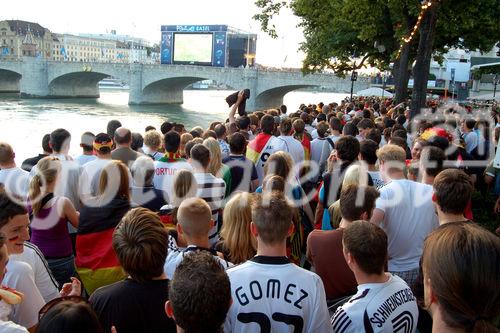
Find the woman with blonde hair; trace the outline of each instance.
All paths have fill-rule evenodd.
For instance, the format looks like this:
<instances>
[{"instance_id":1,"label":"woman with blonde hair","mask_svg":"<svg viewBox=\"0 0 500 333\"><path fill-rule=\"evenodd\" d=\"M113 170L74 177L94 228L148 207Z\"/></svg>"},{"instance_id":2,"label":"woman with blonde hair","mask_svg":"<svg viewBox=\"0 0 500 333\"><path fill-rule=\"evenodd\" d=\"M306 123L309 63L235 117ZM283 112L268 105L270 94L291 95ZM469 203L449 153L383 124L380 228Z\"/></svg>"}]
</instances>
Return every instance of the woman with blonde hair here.
<instances>
[{"instance_id":1,"label":"woman with blonde hair","mask_svg":"<svg viewBox=\"0 0 500 333\"><path fill-rule=\"evenodd\" d=\"M257 247L256 240L250 232L250 223L252 219L251 214L251 204L254 199L254 195L247 192L240 192L234 194L231 200L225 206L223 214L223 224L220 233L222 239L216 246L216 250L224 254L225 259L237 265L242 263L250 259L255 256Z\"/></svg>"},{"instance_id":2,"label":"woman with blonde hair","mask_svg":"<svg viewBox=\"0 0 500 333\"><path fill-rule=\"evenodd\" d=\"M77 228L79 224L79 215L72 203L68 198L64 197L54 196L54 188L56 187L61 169L61 163L59 159L55 157L50 156L42 159L37 163L36 173L30 181L28 194L29 200L29 208L31 220L31 242L39 247L44 256L47 260L49 267L56 280L61 286L65 283L71 281L71 277L75 275L74 258L72 243L68 229L68 223Z\"/></svg>"},{"instance_id":3,"label":"woman with blonde hair","mask_svg":"<svg viewBox=\"0 0 500 333\"><path fill-rule=\"evenodd\" d=\"M150 130L144 134L144 147L143 149L145 154L146 154L156 161L162 158L164 154L159 151L161 147L162 143L162 138L159 132L158 132L154 130Z\"/></svg>"},{"instance_id":4,"label":"woman with blonde hair","mask_svg":"<svg viewBox=\"0 0 500 333\"><path fill-rule=\"evenodd\" d=\"M187 158L186 152L185 149L186 145L189 141L193 140L193 136L189 133L182 133L180 137L180 142L179 151L181 155L182 158Z\"/></svg>"},{"instance_id":5,"label":"woman with blonde hair","mask_svg":"<svg viewBox=\"0 0 500 333\"><path fill-rule=\"evenodd\" d=\"M498 332L493 323L498 317L500 313L500 290L499 286L500 268L500 239L494 234L471 222L455 222L443 225L431 233L425 240L422 261L424 284L424 302L426 308L433 318L432 332L477 332L488 333Z\"/></svg>"},{"instance_id":6,"label":"woman with blonde hair","mask_svg":"<svg viewBox=\"0 0 500 333\"><path fill-rule=\"evenodd\" d=\"M226 189L231 187L230 180L231 180L229 167L222 163L222 155L219 143L216 139L210 137L204 140L203 143L204 146L207 147L210 153L210 163L209 161L207 172L211 173L215 177L223 179L226 185Z\"/></svg>"},{"instance_id":7,"label":"woman with blonde hair","mask_svg":"<svg viewBox=\"0 0 500 333\"><path fill-rule=\"evenodd\" d=\"M342 184L342 188L345 188L351 185L366 186L371 185L368 174L360 164L354 164L349 166L345 172L344 178ZM340 198L328 208L328 212L330 216L330 221L331 225L335 230L339 227L342 217L340 211Z\"/></svg>"},{"instance_id":8,"label":"woman with blonde hair","mask_svg":"<svg viewBox=\"0 0 500 333\"><path fill-rule=\"evenodd\" d=\"M78 228L76 244L76 266L84 286L89 294L99 287L119 281L125 277L117 258L112 248L112 235L115 228L123 217L131 208L131 202L128 167L121 161L113 160L106 165L100 174L98 197L88 201L86 206L82 207L80 214L80 223Z\"/></svg>"}]
</instances>

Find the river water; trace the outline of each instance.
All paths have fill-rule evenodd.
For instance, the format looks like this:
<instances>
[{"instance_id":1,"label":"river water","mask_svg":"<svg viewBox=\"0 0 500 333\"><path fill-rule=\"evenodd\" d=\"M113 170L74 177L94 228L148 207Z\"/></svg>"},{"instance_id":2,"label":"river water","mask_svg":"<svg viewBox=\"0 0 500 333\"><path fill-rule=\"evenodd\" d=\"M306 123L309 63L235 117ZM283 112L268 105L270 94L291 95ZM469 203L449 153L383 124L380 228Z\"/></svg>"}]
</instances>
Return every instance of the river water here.
<instances>
[{"instance_id":1,"label":"river water","mask_svg":"<svg viewBox=\"0 0 500 333\"><path fill-rule=\"evenodd\" d=\"M40 99L21 99L11 95L0 95L0 142L7 142L12 145L16 154L16 161L19 165L26 158L34 156L41 152L41 140L43 135L61 127L67 129L72 135L70 154L74 156L81 154L80 137L84 132L89 131L95 134L106 131L107 122L112 119L118 119L126 127L133 131L143 134L146 126L151 125L159 129L162 122L167 120L184 124L187 129L199 125L205 128L213 121L222 121L226 119L229 109L223 98L233 91L212 91L184 90L184 105L128 105L128 91L101 91L101 96L98 100L75 99L60 100ZM290 111L296 109L301 103L340 102L347 94L303 92L299 91L289 93L283 98Z\"/></svg>"}]
</instances>

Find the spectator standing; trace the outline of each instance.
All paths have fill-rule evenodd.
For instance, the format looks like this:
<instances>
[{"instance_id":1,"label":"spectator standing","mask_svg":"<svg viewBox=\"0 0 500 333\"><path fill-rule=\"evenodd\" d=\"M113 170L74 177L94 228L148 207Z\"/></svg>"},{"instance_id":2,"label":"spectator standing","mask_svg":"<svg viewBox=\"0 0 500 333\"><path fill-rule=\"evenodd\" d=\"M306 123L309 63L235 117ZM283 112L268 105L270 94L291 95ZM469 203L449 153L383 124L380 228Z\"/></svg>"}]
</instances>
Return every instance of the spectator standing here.
<instances>
[{"instance_id":1,"label":"spectator standing","mask_svg":"<svg viewBox=\"0 0 500 333\"><path fill-rule=\"evenodd\" d=\"M145 133L144 138L144 144L143 149L144 153L151 157L154 161L156 161L160 160L163 156L163 154L159 151L161 147L162 142L162 138L160 134L155 130L150 130Z\"/></svg>"},{"instance_id":2,"label":"spectator standing","mask_svg":"<svg viewBox=\"0 0 500 333\"><path fill-rule=\"evenodd\" d=\"M258 186L258 175L254 164L244 156L247 144L245 137L240 133L237 132L229 137L230 155L222 161L229 169L230 185L226 187L226 192L225 197L229 198L232 193L236 191L253 192ZM226 175L225 178L229 176Z\"/></svg>"},{"instance_id":3,"label":"spectator standing","mask_svg":"<svg viewBox=\"0 0 500 333\"><path fill-rule=\"evenodd\" d=\"M279 150L282 142L273 136L275 128L274 117L270 115L264 115L260 120L260 127L262 131L254 139L249 142L246 153L246 157L255 164L259 181L259 185L261 185L264 177L264 166L270 155Z\"/></svg>"},{"instance_id":4,"label":"spectator standing","mask_svg":"<svg viewBox=\"0 0 500 333\"><path fill-rule=\"evenodd\" d=\"M37 174L31 179L29 193L29 201L31 217L31 239L32 243L38 246L44 255L48 263L49 267L60 286L71 281L71 277L75 276L74 256L72 244L67 225L71 224L74 228L78 228L79 220L79 214L69 199L64 197L59 197L54 195L54 190L59 180L59 175L61 168L61 163L56 157L45 157L37 163Z\"/></svg>"},{"instance_id":5,"label":"spectator standing","mask_svg":"<svg viewBox=\"0 0 500 333\"><path fill-rule=\"evenodd\" d=\"M193 332L220 333L229 308L232 302L229 278L217 260L207 252L201 251L189 253L179 265L170 285L170 289L169 294L170 298L165 307L166 312L169 317L175 320L177 327L177 332Z\"/></svg>"},{"instance_id":6,"label":"spectator standing","mask_svg":"<svg viewBox=\"0 0 500 333\"><path fill-rule=\"evenodd\" d=\"M207 171L210 163L210 151L203 144L196 144L190 151L192 165L193 165L195 179L198 186L197 196L207 202L210 208L212 217L214 224L209 233L210 246L215 245L219 239L218 231L220 230L219 223L219 212L222 207L222 202L224 198L225 190L226 186L224 180L215 176Z\"/></svg>"},{"instance_id":7,"label":"spectator standing","mask_svg":"<svg viewBox=\"0 0 500 333\"><path fill-rule=\"evenodd\" d=\"M429 235L425 242L422 262L424 278L425 306L433 317L432 332L451 332L456 331L494 333L498 331L494 323L500 312L500 290L498 286L498 278L500 274L500 239L488 231L473 223L463 222L445 224Z\"/></svg>"},{"instance_id":8,"label":"spectator standing","mask_svg":"<svg viewBox=\"0 0 500 333\"><path fill-rule=\"evenodd\" d=\"M113 160L119 160L127 166L136 159L139 155L137 152L131 149L132 141L132 134L130 130L123 127L119 127L121 128L116 129L114 136L114 143L116 144L116 148L111 152L111 156Z\"/></svg>"},{"instance_id":9,"label":"spectator standing","mask_svg":"<svg viewBox=\"0 0 500 333\"><path fill-rule=\"evenodd\" d=\"M432 202L432 186L415 182L405 179L404 173L406 154L401 147L389 144L378 150L377 154L380 165L381 178L388 184L380 189L380 196L377 201L371 222L381 226L387 234L389 259L388 264L389 271L403 278L409 285L413 285L417 277L420 258L422 253L423 243L428 234L438 226L438 220Z\"/></svg>"},{"instance_id":10,"label":"spectator standing","mask_svg":"<svg viewBox=\"0 0 500 333\"><path fill-rule=\"evenodd\" d=\"M136 208L126 214L116 228L113 234L112 242L114 251L122 267L128 275L126 279L98 289L92 295L89 301L96 313L105 332L109 332L112 326L116 327L117 332L175 332L175 323L164 314L164 306L169 297L168 292L169 283L163 270L163 266L167 255L168 232L156 214L145 208Z\"/></svg>"},{"instance_id":11,"label":"spectator standing","mask_svg":"<svg viewBox=\"0 0 500 333\"><path fill-rule=\"evenodd\" d=\"M49 144L50 138L50 134L45 134L42 139L42 154L37 154L39 155L34 157L26 159L22 163L21 168L26 171L29 172L31 171L32 167L38 163L38 161L44 157L48 156L53 153L52 149Z\"/></svg>"},{"instance_id":12,"label":"spectator standing","mask_svg":"<svg viewBox=\"0 0 500 333\"><path fill-rule=\"evenodd\" d=\"M95 135L90 132L86 132L82 134L80 146L81 147L83 151L82 155L76 156L75 161L81 166L85 165L87 163L96 159L96 157L93 153L93 143L95 139Z\"/></svg>"},{"instance_id":13,"label":"spectator standing","mask_svg":"<svg viewBox=\"0 0 500 333\"><path fill-rule=\"evenodd\" d=\"M28 195L29 176L28 172L16 166L15 159L15 154L11 146L7 143L0 143L0 183L4 185L4 189L8 194L24 199Z\"/></svg>"},{"instance_id":14,"label":"spectator standing","mask_svg":"<svg viewBox=\"0 0 500 333\"><path fill-rule=\"evenodd\" d=\"M293 129L291 120L286 119L281 122L279 127L281 135L277 138L278 146L278 150L283 151L289 153L293 160L295 164L296 164L304 160L304 149L300 141L299 141L292 136L292 131Z\"/></svg>"},{"instance_id":15,"label":"spectator standing","mask_svg":"<svg viewBox=\"0 0 500 333\"><path fill-rule=\"evenodd\" d=\"M398 332L403 326L405 332L412 333L416 332L416 325L418 318L418 311L416 299L407 284L400 277L383 272L387 259L387 236L381 228L364 221L355 221L344 232L343 237L344 255L349 266L355 275L358 286L358 291L350 300L337 309L332 319L333 332L337 333L362 332ZM391 310L386 310L388 305Z\"/></svg>"},{"instance_id":16,"label":"spectator standing","mask_svg":"<svg viewBox=\"0 0 500 333\"><path fill-rule=\"evenodd\" d=\"M167 204L168 195L165 191L156 189L153 185L154 170L155 172L154 161L148 156L139 156L134 162L131 167L131 171L133 180L133 185L131 188L131 197L133 203L145 208L149 209L154 212L158 212L162 206Z\"/></svg>"},{"instance_id":17,"label":"spectator standing","mask_svg":"<svg viewBox=\"0 0 500 333\"><path fill-rule=\"evenodd\" d=\"M356 290L356 281L354 275L344 259L342 243L342 238L345 228L349 226L353 221L362 220L369 220L375 206L375 201L379 194L373 187L350 185L343 189L340 198L340 207L342 218L339 228L334 230L315 230L309 234L307 241L307 257L314 267L315 271L321 278L325 287L326 297L332 303L340 298L354 294ZM361 205L357 204L358 197L361 199Z\"/></svg>"},{"instance_id":18,"label":"spectator standing","mask_svg":"<svg viewBox=\"0 0 500 333\"><path fill-rule=\"evenodd\" d=\"M177 213L177 218L178 222L176 227L179 235L183 237L187 245L186 249L172 249L169 253L165 261L164 270L168 278L172 279L178 265L182 262L185 255L190 252L197 251L205 251L213 255L220 263L225 268L232 267L231 263L219 257L217 252L211 249L209 238L209 234L215 222L211 219L210 208L206 202L199 198L190 198L182 202L179 207Z\"/></svg>"},{"instance_id":19,"label":"spectator standing","mask_svg":"<svg viewBox=\"0 0 500 333\"><path fill-rule=\"evenodd\" d=\"M172 197L172 192L173 180L176 172L183 169L192 170L192 166L182 157L179 151L180 143L180 135L174 131L169 131L164 136L164 145L166 152L164 156L159 160L155 162L155 171L153 179L153 184L156 189L166 191L168 195L168 200L170 201Z\"/></svg>"},{"instance_id":20,"label":"spectator standing","mask_svg":"<svg viewBox=\"0 0 500 333\"><path fill-rule=\"evenodd\" d=\"M130 210L130 190L128 168L121 161L113 160L101 171L98 196L89 201L87 205L83 206L80 212L80 220L76 242L76 258L75 262L78 273L88 294L92 294L99 287L113 283L123 279L124 274L111 245L112 235L116 226L124 215Z\"/></svg>"},{"instance_id":21,"label":"spectator standing","mask_svg":"<svg viewBox=\"0 0 500 333\"><path fill-rule=\"evenodd\" d=\"M8 287L16 290L24 294L25 301L18 304L14 305L10 318L14 323L26 327L29 331L34 331L38 321L38 312L45 303L43 298L39 290L36 285L33 271L29 264L20 261L12 260L7 263L6 268L7 272L3 279L2 284ZM0 231L6 238L7 250L9 254L20 254L24 252L24 242L30 239L28 228L29 224L28 212L24 207L12 201L5 192L0 192Z\"/></svg>"},{"instance_id":22,"label":"spectator standing","mask_svg":"<svg viewBox=\"0 0 500 333\"><path fill-rule=\"evenodd\" d=\"M332 328L329 322L324 288L320 278L314 273L305 270L291 263L286 256L286 238L293 231L292 216L292 210L282 194L275 193L263 198L259 196L252 206L252 213L251 232L257 240L257 256L246 262L227 271L231 282L231 292L233 300L224 327L224 332L254 332L260 328L278 332L331 332Z\"/></svg>"}]
</instances>

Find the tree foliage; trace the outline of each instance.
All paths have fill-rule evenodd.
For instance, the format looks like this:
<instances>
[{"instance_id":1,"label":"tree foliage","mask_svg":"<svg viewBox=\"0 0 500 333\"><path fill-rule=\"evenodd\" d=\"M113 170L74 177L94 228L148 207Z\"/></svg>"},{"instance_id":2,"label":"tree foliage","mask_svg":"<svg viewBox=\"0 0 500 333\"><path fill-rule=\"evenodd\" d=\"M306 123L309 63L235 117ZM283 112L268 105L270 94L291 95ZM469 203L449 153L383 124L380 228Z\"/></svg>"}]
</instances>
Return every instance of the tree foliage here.
<instances>
[{"instance_id":1,"label":"tree foliage","mask_svg":"<svg viewBox=\"0 0 500 333\"><path fill-rule=\"evenodd\" d=\"M262 30L276 38L276 30L272 20L285 7L291 8L294 14L300 18L300 26L304 32L305 41L299 46L306 54L303 67L304 72L318 71L329 68L339 74L368 65L384 70L394 61L401 42L401 37L407 35L420 12L421 3L417 0L291 0L287 1L257 0L256 4L260 11L255 17L261 24ZM500 39L500 21L498 17L500 13L500 0L440 0L435 37L433 41L434 57L438 60L442 59L442 54L453 47L485 51L490 50ZM418 34L412 39L413 55L415 56L418 43Z\"/></svg>"}]
</instances>

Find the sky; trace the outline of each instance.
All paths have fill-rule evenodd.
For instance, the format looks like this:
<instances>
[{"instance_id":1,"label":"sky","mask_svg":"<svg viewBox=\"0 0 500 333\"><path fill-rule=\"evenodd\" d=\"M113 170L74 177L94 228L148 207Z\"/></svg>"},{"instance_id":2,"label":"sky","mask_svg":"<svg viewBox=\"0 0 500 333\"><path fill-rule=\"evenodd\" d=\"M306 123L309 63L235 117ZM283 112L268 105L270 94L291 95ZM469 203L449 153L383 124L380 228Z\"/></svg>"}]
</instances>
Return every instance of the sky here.
<instances>
[{"instance_id":1,"label":"sky","mask_svg":"<svg viewBox=\"0 0 500 333\"><path fill-rule=\"evenodd\" d=\"M300 21L288 10L284 12L274 21L277 27L278 39L273 39L261 31L259 23L251 18L258 11L253 0L173 0L158 1L146 0L139 1L93 0L76 1L60 0L25 0L21 2L13 1L2 1L0 16L0 20L15 19L36 22L53 32L74 34L83 33L106 33L113 29L119 34L126 34L143 38L154 43L160 43L160 25L181 25L200 24L229 25L247 31L258 34L257 49L257 63L269 66L282 67L301 67L301 62L304 56L298 49L303 37L301 31L297 26Z\"/></svg>"}]
</instances>

